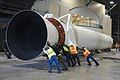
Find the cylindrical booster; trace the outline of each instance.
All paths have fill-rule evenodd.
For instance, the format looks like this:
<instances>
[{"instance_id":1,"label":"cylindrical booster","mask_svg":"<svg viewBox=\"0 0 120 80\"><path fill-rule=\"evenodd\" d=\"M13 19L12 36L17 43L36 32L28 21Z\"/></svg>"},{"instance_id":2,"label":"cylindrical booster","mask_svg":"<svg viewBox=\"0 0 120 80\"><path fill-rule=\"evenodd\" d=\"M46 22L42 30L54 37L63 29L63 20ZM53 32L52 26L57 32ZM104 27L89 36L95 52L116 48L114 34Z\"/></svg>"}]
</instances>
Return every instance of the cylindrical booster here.
<instances>
[{"instance_id":1,"label":"cylindrical booster","mask_svg":"<svg viewBox=\"0 0 120 80\"><path fill-rule=\"evenodd\" d=\"M106 35L90 30L82 28L82 27L70 25L73 29L69 29L73 31L70 32L70 30L68 35L68 32L66 30L66 25L65 25L61 22L56 19L52 18L51 19L47 19L43 18L40 14L34 11L27 10L23 10L14 15L12 19L9 22L6 31L6 36L5 34L6 42L7 46L9 50L12 54L18 58L23 60L27 60L32 59L38 56L42 51L44 46L45 46L47 41L48 41L52 44L58 43L60 44L64 44L65 41L67 43L68 38L66 37L69 36L71 40L73 37L74 39L70 41L72 41L76 43L80 49L83 45L84 46L89 49L103 49L111 47L113 42L112 38Z\"/></svg>"},{"instance_id":2,"label":"cylindrical booster","mask_svg":"<svg viewBox=\"0 0 120 80\"><path fill-rule=\"evenodd\" d=\"M109 36L95 31L83 28L83 27L78 26L74 26L73 28L75 32L77 45L81 48L83 46L89 49L89 50L98 49L103 49L110 48L111 47L113 43L113 39Z\"/></svg>"}]
</instances>

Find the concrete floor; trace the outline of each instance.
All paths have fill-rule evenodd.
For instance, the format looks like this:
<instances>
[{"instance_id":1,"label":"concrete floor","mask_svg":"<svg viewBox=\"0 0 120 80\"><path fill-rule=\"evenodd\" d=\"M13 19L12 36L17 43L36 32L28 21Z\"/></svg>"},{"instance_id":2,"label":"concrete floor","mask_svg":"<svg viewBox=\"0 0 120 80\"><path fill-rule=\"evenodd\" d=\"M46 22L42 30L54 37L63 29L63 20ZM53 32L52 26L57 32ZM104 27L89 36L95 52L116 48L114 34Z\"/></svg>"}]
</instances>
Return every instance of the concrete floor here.
<instances>
[{"instance_id":1,"label":"concrete floor","mask_svg":"<svg viewBox=\"0 0 120 80\"><path fill-rule=\"evenodd\" d=\"M92 66L88 66L86 62L87 61L82 61L81 63L81 67L75 66L77 67L69 67L69 70L67 71L61 71L63 72L59 74L55 72L55 69L53 73L48 73L47 70L48 72L47 68L48 70L47 64L47 60L45 58L41 57L39 57L33 60L27 61L25 61L19 60L14 57L12 57L14 58L9 60L5 58L5 55L1 55L3 56L0 56L0 80L120 80L120 62L119 60L103 59L101 60L98 58L100 65L101 66L94 66L94 63L91 64L93 64ZM120 53L120 52L114 52L118 54ZM111 53L112 55L112 52Z\"/></svg>"}]
</instances>

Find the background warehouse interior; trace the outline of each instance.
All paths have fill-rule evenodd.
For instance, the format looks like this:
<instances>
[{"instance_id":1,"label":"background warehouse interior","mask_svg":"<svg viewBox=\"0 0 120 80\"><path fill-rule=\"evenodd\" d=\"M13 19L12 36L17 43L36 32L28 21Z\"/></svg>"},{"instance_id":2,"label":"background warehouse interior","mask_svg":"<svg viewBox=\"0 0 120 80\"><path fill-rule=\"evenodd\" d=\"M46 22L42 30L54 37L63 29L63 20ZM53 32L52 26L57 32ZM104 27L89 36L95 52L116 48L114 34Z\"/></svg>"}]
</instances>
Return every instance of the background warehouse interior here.
<instances>
[{"instance_id":1,"label":"background warehouse interior","mask_svg":"<svg viewBox=\"0 0 120 80\"><path fill-rule=\"evenodd\" d=\"M44 15L46 13L52 13L56 16L54 17L59 17L67 13L69 13L69 10L73 9L74 7L81 6L91 6L92 9L96 10L98 9L96 8L100 6L94 6L94 4L101 3L102 5L102 7L100 7L99 11L96 11L96 12L101 18L101 14L102 14L106 15L105 14L109 15L108 17L109 19L106 19L104 17L102 22L105 24L103 25L107 25L111 27L112 28L107 27L106 29L105 27L104 33L108 35L112 36L112 37L114 41L114 43L120 41L120 7L119 2L120 4L119 0L113 0L114 2L114 4L112 4L108 3L112 0L0 0L0 29L2 30L7 24L12 17L15 13L21 10L27 9L31 9L37 11L41 14ZM0 37L1 41L0 39L1 42L3 38L3 31L1 31ZM102 9L105 8L105 10ZM108 20L107 22L105 21ZM110 18L109 17L110 15ZM105 22L107 23L104 23Z\"/></svg>"}]
</instances>

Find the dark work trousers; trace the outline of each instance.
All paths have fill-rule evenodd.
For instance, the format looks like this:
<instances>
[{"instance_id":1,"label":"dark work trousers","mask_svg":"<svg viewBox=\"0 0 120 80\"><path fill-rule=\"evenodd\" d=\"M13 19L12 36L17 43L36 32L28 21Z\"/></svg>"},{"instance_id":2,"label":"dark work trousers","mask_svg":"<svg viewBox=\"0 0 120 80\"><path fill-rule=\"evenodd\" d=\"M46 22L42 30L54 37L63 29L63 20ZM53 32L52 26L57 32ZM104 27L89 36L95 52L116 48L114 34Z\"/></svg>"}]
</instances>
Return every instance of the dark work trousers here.
<instances>
[{"instance_id":1,"label":"dark work trousers","mask_svg":"<svg viewBox=\"0 0 120 80\"><path fill-rule=\"evenodd\" d=\"M74 62L74 65L76 65L76 59L77 61L79 66L81 66L79 58L79 55L77 54L71 54L73 58Z\"/></svg>"},{"instance_id":2,"label":"dark work trousers","mask_svg":"<svg viewBox=\"0 0 120 80\"><path fill-rule=\"evenodd\" d=\"M120 48L116 47L116 51L119 51L119 49Z\"/></svg>"},{"instance_id":3,"label":"dark work trousers","mask_svg":"<svg viewBox=\"0 0 120 80\"><path fill-rule=\"evenodd\" d=\"M63 60L62 55L58 55L58 60L60 63L63 69L64 70L68 70L67 66L66 65Z\"/></svg>"},{"instance_id":4,"label":"dark work trousers","mask_svg":"<svg viewBox=\"0 0 120 80\"><path fill-rule=\"evenodd\" d=\"M70 53L69 52L65 52L66 62L67 60L68 66L73 66L74 68L74 62Z\"/></svg>"},{"instance_id":5,"label":"dark work trousers","mask_svg":"<svg viewBox=\"0 0 120 80\"><path fill-rule=\"evenodd\" d=\"M91 59L96 63L94 64L99 65L99 63L93 58L92 54L89 54L86 59L88 63L88 65L92 65L91 64L89 60L90 59Z\"/></svg>"},{"instance_id":6,"label":"dark work trousers","mask_svg":"<svg viewBox=\"0 0 120 80\"><path fill-rule=\"evenodd\" d=\"M48 63L49 68L49 72L53 71L52 70L52 66L51 66L53 63L54 61L58 70L58 74L59 73L61 72L60 67L60 65L56 55L53 55L49 60L49 65Z\"/></svg>"}]
</instances>

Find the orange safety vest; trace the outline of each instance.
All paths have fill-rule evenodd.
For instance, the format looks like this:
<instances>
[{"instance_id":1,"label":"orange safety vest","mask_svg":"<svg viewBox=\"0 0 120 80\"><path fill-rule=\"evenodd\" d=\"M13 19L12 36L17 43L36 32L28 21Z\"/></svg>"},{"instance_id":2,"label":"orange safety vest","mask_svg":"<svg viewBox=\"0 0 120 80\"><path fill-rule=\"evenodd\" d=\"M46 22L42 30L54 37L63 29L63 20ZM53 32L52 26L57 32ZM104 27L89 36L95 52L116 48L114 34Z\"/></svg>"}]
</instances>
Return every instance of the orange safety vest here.
<instances>
[{"instance_id":1,"label":"orange safety vest","mask_svg":"<svg viewBox=\"0 0 120 80\"><path fill-rule=\"evenodd\" d=\"M76 47L77 46L70 46L71 55L72 54L78 54Z\"/></svg>"},{"instance_id":2,"label":"orange safety vest","mask_svg":"<svg viewBox=\"0 0 120 80\"><path fill-rule=\"evenodd\" d=\"M88 51L85 47L85 52L83 52L84 56L86 57L92 52Z\"/></svg>"}]
</instances>

